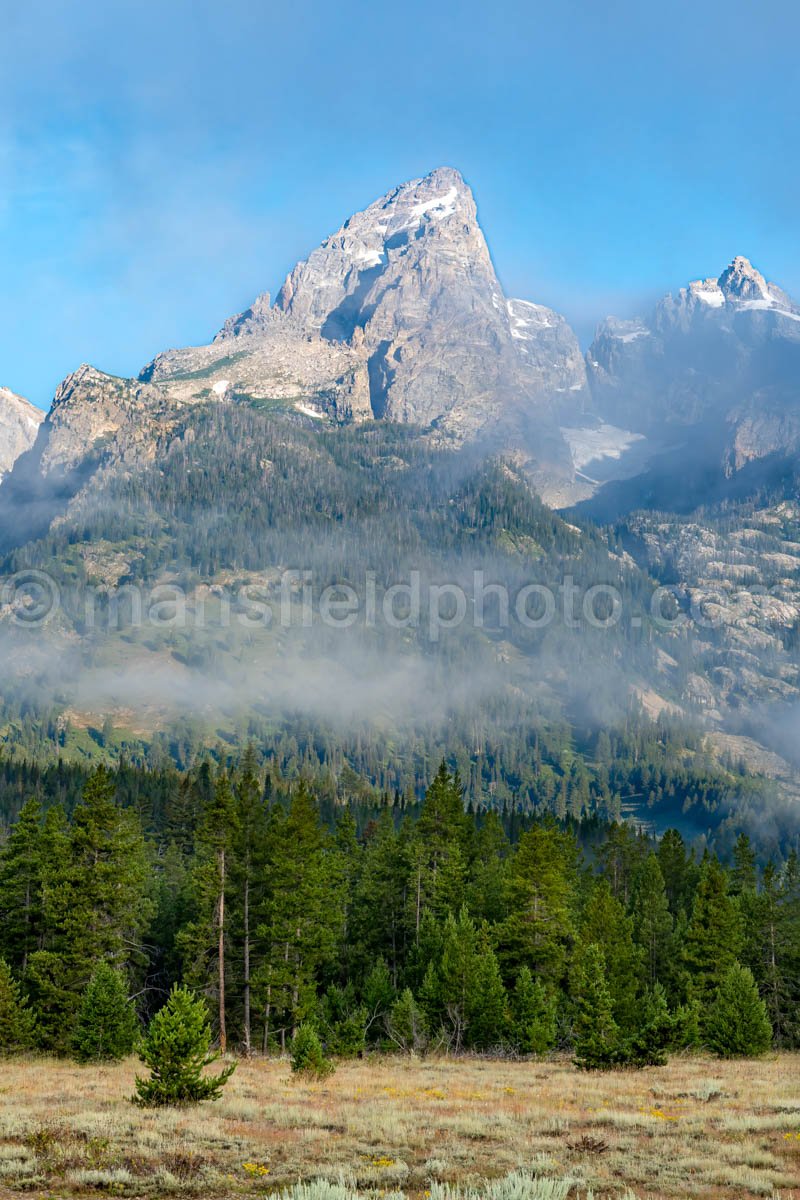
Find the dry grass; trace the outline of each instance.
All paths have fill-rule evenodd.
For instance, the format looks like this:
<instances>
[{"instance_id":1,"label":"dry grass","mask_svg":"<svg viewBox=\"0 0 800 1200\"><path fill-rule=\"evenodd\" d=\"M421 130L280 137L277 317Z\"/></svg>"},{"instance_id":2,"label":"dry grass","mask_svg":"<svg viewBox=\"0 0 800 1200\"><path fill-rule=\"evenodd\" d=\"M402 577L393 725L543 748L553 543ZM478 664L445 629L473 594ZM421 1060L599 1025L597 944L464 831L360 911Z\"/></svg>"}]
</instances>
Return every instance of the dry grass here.
<instances>
[{"instance_id":1,"label":"dry grass","mask_svg":"<svg viewBox=\"0 0 800 1200\"><path fill-rule=\"evenodd\" d=\"M781 1055L759 1062L725 1063L699 1058L676 1059L668 1068L633 1072L582 1074L567 1062L513 1063L490 1061L386 1059L343 1063L333 1077L319 1084L294 1081L285 1061L242 1062L219 1103L186 1110L141 1111L129 1103L136 1063L91 1069L51 1060L4 1062L0 1076L0 1197L26 1191L39 1196L265 1195L300 1180L343 1175L359 1189L421 1197L440 1183L472 1188L516 1170L570 1182L570 1196L646 1198L778 1196L800 1200L800 1055Z\"/></svg>"}]
</instances>

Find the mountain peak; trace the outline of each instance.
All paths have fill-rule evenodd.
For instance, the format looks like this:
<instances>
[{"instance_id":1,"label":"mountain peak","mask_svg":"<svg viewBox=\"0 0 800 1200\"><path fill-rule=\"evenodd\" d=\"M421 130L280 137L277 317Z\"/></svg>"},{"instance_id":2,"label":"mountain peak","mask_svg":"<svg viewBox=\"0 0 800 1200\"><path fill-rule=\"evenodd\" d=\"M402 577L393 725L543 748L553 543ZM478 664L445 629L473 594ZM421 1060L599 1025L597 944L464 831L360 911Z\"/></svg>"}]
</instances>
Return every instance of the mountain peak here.
<instances>
[{"instance_id":1,"label":"mountain peak","mask_svg":"<svg viewBox=\"0 0 800 1200\"><path fill-rule=\"evenodd\" d=\"M304 329L341 341L352 337L354 312L382 275L387 282L399 259L406 258L414 244L431 236L440 248L456 254L481 258L490 271L488 250L477 222L477 212L473 195L458 170L450 167L439 167L426 176L400 184L351 216L288 276L276 299L276 308L294 317ZM325 325L332 312L336 317Z\"/></svg>"},{"instance_id":2,"label":"mountain peak","mask_svg":"<svg viewBox=\"0 0 800 1200\"><path fill-rule=\"evenodd\" d=\"M273 306L266 293L224 326L212 347L162 354L139 375L142 381L165 382L190 394L200 379L205 390L234 386L241 394L279 398L290 394L340 420L377 418L432 427L449 438L470 440L483 431L528 445L531 421L542 431L541 461L567 463L567 450L555 425L555 406L566 399L573 409L586 385L586 372L578 342L565 320L542 306L506 300L480 225L473 193L458 169L441 165L426 175L395 186L347 219L289 273ZM231 340L239 342L234 363L228 349Z\"/></svg>"},{"instance_id":3,"label":"mountain peak","mask_svg":"<svg viewBox=\"0 0 800 1200\"><path fill-rule=\"evenodd\" d=\"M771 299L769 286L765 278L751 263L745 256L736 256L732 262L720 276L717 284L728 299L748 300Z\"/></svg>"}]
</instances>

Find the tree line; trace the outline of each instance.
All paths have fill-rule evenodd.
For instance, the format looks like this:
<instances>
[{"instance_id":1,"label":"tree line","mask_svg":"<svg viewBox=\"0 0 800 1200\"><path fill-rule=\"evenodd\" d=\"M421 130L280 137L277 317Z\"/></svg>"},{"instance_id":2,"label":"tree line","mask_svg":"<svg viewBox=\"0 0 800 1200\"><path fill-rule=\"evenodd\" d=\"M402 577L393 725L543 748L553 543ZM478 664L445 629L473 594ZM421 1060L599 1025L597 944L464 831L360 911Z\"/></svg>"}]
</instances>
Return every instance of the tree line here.
<instances>
[{"instance_id":1,"label":"tree line","mask_svg":"<svg viewBox=\"0 0 800 1200\"><path fill-rule=\"evenodd\" d=\"M707 1046L724 1055L800 1045L800 865L794 853L780 866L759 863L746 835L739 837L729 864L708 852L698 859L673 829L657 842L623 822L582 829L549 816L531 817L511 831L497 811L467 812L460 778L443 763L417 807L384 804L365 823L351 805L321 805L304 781L278 788L268 782L253 749L232 770L205 765L182 783L184 808L155 835L124 797L124 777L100 767L89 776L73 811L27 799L0 852L0 1044L6 1051L33 1046L55 1053L75 1053L91 1042L102 972L111 972L139 1022L149 1022L177 983L205 998L218 1046L247 1053L288 1051L301 1030L312 1029L329 1054L352 1055L374 1048L539 1054L569 1048L583 1066L657 1062L677 1046Z\"/></svg>"},{"instance_id":2,"label":"tree line","mask_svg":"<svg viewBox=\"0 0 800 1200\"><path fill-rule=\"evenodd\" d=\"M81 731L99 760L114 766L120 800L137 808L147 835L162 838L167 827L181 821L196 825L201 789L191 782L205 770L204 763L229 764L250 741L259 745L266 766L265 787L279 791L302 781L312 790L326 813L343 804L352 808L361 826L387 803L413 813L429 787L442 757L460 774L467 810L497 809L512 840L527 817L548 815L584 825L630 817L660 830L675 825L690 840L702 836L727 855L741 828L751 833L762 857L772 855L784 862L789 851L800 847L796 825L772 799L770 782L747 773L741 762L721 763L706 750L703 734L689 723L666 716L654 723L633 706L625 719L600 730L543 708L534 715L527 703L506 695L451 713L443 727L404 731L356 722L347 732L303 714L285 714L279 719L253 712L209 752L209 727L186 716L144 742L134 742L107 720L102 728ZM14 822L26 797L37 797L45 807L59 801L71 813L91 769L84 748L72 742L69 726L52 715L45 731L37 730L34 716L0 700L0 715L14 722L17 741L0 756L0 825ZM770 809L771 821L759 820L765 807Z\"/></svg>"}]
</instances>

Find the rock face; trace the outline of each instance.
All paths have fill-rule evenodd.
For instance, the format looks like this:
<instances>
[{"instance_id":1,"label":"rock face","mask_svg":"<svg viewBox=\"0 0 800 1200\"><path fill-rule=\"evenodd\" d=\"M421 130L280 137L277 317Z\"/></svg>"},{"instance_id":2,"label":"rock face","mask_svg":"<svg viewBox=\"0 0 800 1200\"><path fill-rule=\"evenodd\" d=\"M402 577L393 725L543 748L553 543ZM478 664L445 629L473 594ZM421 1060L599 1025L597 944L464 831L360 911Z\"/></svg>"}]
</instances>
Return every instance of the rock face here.
<instances>
[{"instance_id":1,"label":"rock face","mask_svg":"<svg viewBox=\"0 0 800 1200\"><path fill-rule=\"evenodd\" d=\"M351 345L363 354L368 364L370 405L374 417L426 425L438 424L467 438L499 420L514 422L536 410L545 425L551 422L558 389L584 388L585 375L576 340L563 319L538 306L505 300L480 226L472 193L456 170L443 168L393 190L353 217L290 273L278 296L275 306L295 320L309 336Z\"/></svg>"},{"instance_id":2,"label":"rock face","mask_svg":"<svg viewBox=\"0 0 800 1200\"><path fill-rule=\"evenodd\" d=\"M152 460L158 440L167 432L179 415L179 407L164 388L137 381L110 376L84 363L59 386L44 428L47 435L39 459L41 472L45 475L69 472L89 457L99 465L110 463L134 465Z\"/></svg>"},{"instance_id":3,"label":"rock face","mask_svg":"<svg viewBox=\"0 0 800 1200\"><path fill-rule=\"evenodd\" d=\"M340 423L371 419L367 363L355 348L307 335L295 321L270 306L268 294L259 298L247 312L229 320L210 346L168 351L160 355L140 373L140 381L167 384L171 395L183 403L235 399L260 403L275 402L328 416Z\"/></svg>"},{"instance_id":4,"label":"rock face","mask_svg":"<svg viewBox=\"0 0 800 1200\"><path fill-rule=\"evenodd\" d=\"M745 257L737 257L718 278L694 281L675 295L666 296L647 319L632 321L607 320L598 331L587 358L594 407L606 418L631 430L674 438L685 426L703 426L714 454L727 471L736 471L747 462L782 448L793 450L800 444L800 308L777 286L767 282Z\"/></svg>"},{"instance_id":5,"label":"rock face","mask_svg":"<svg viewBox=\"0 0 800 1200\"><path fill-rule=\"evenodd\" d=\"M0 387L0 481L20 456L32 447L34 443L45 414L26 400L5 388Z\"/></svg>"}]
</instances>

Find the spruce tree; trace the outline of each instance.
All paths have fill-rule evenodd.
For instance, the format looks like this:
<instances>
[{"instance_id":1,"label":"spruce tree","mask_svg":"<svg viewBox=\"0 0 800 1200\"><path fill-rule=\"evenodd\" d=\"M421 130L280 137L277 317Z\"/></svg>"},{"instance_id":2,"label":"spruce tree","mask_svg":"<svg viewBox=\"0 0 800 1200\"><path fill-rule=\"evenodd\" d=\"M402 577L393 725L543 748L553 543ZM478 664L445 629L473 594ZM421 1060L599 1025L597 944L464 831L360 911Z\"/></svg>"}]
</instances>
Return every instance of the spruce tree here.
<instances>
[{"instance_id":1,"label":"spruce tree","mask_svg":"<svg viewBox=\"0 0 800 1200\"><path fill-rule=\"evenodd\" d=\"M135 1010L128 998L127 988L123 975L108 964L102 962L95 970L84 995L79 1011L73 1044L75 1056L79 1062L121 1060L134 1050L139 1032Z\"/></svg>"},{"instance_id":2,"label":"spruce tree","mask_svg":"<svg viewBox=\"0 0 800 1200\"><path fill-rule=\"evenodd\" d=\"M620 1032L613 1015L613 1000L605 980L605 960L601 947L590 943L583 951L576 973L574 996L576 1012L573 1028L575 1064L583 1069L602 1069L611 1067L619 1063L621 1052L621 1039Z\"/></svg>"},{"instance_id":3,"label":"spruce tree","mask_svg":"<svg viewBox=\"0 0 800 1200\"><path fill-rule=\"evenodd\" d=\"M728 969L736 962L743 943L742 919L737 903L730 895L727 874L716 858L707 855L702 865L699 882L683 946L683 961L689 977L690 993L704 1003L710 999Z\"/></svg>"},{"instance_id":4,"label":"spruce tree","mask_svg":"<svg viewBox=\"0 0 800 1200\"><path fill-rule=\"evenodd\" d=\"M539 979L535 981L527 965L519 973L511 999L513 1041L521 1053L542 1055L553 1049L556 1041L556 999Z\"/></svg>"},{"instance_id":5,"label":"spruce tree","mask_svg":"<svg viewBox=\"0 0 800 1200\"><path fill-rule=\"evenodd\" d=\"M29 957L40 945L43 934L43 860L44 844L41 808L37 800L29 799L22 807L17 821L12 828L0 854L0 949L13 969L24 975Z\"/></svg>"},{"instance_id":6,"label":"spruce tree","mask_svg":"<svg viewBox=\"0 0 800 1200\"><path fill-rule=\"evenodd\" d=\"M425 1014L416 1001L411 988L405 988L393 1006L387 1019L387 1034L393 1045L405 1052L422 1052L428 1043L428 1024Z\"/></svg>"},{"instance_id":7,"label":"spruce tree","mask_svg":"<svg viewBox=\"0 0 800 1200\"><path fill-rule=\"evenodd\" d=\"M552 825L540 825L523 834L507 869L506 917L496 931L498 955L506 976L514 978L525 964L545 982L561 985L566 971L568 950L574 934L576 891L576 849L573 837Z\"/></svg>"},{"instance_id":8,"label":"spruce tree","mask_svg":"<svg viewBox=\"0 0 800 1200\"><path fill-rule=\"evenodd\" d=\"M640 1067L666 1064L669 1050L673 1048L679 1036L679 1019L671 1014L668 1007L665 990L657 981L645 995L640 1005L639 1026L629 1041L625 1053L625 1060L633 1065Z\"/></svg>"},{"instance_id":9,"label":"spruce tree","mask_svg":"<svg viewBox=\"0 0 800 1200\"><path fill-rule=\"evenodd\" d=\"M13 977L10 967L4 960L0 959L0 1054L12 1054L31 1049L35 1042L36 1028L35 1017L21 991L19 984Z\"/></svg>"},{"instance_id":10,"label":"spruce tree","mask_svg":"<svg viewBox=\"0 0 800 1200\"><path fill-rule=\"evenodd\" d=\"M601 878L594 883L583 913L580 926L580 936L575 953L581 959L587 946L594 944L602 949L605 966L605 982L612 999L614 1018L622 1033L627 1034L634 1029L636 1021L637 999L640 986L642 968L641 953L633 942L633 922L613 894L608 879Z\"/></svg>"},{"instance_id":11,"label":"spruce tree","mask_svg":"<svg viewBox=\"0 0 800 1200\"><path fill-rule=\"evenodd\" d=\"M633 922L635 939L642 952L646 979L649 987L653 988L667 973L670 955L673 921L663 876L658 858L654 853L650 853L640 867L635 879L633 891Z\"/></svg>"},{"instance_id":12,"label":"spruce tree","mask_svg":"<svg viewBox=\"0 0 800 1200\"><path fill-rule=\"evenodd\" d=\"M765 1005L760 997L751 970L735 962L724 973L703 1017L703 1033L709 1048L722 1058L755 1057L767 1052L771 1044L772 1030Z\"/></svg>"},{"instance_id":13,"label":"spruce tree","mask_svg":"<svg viewBox=\"0 0 800 1200\"><path fill-rule=\"evenodd\" d=\"M172 990L166 1004L154 1017L141 1045L140 1059L151 1070L148 1078L136 1077L134 1102L144 1107L178 1106L218 1099L226 1082L234 1072L236 1064L232 1062L217 1075L207 1076L203 1071L221 1057L219 1053L211 1053L211 1031L204 1001L196 997L186 988L175 985Z\"/></svg>"}]
</instances>

